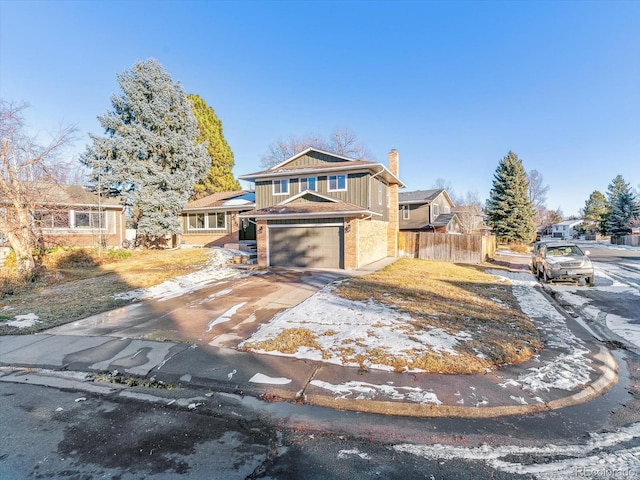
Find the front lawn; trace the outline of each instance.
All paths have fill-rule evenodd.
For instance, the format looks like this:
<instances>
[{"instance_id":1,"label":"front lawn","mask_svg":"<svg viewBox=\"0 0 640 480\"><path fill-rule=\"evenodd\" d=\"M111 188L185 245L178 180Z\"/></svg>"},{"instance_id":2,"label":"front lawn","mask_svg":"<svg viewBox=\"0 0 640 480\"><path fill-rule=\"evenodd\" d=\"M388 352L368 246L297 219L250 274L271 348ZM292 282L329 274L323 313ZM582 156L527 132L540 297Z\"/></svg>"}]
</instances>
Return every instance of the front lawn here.
<instances>
[{"instance_id":1,"label":"front lawn","mask_svg":"<svg viewBox=\"0 0 640 480\"><path fill-rule=\"evenodd\" d=\"M0 320L0 335L33 333L113 309L131 303L128 299L118 299L115 294L156 285L168 279L194 272L205 264L209 257L210 249L147 250L127 252L117 251L115 256L105 252L99 257L95 251L88 249L59 249L48 254L44 259L45 269L36 283L19 286L10 282L11 270L7 268L0 276ZM39 319L31 327L21 328L10 326L8 322L23 316ZM129 257L119 255L131 253Z\"/></svg>"},{"instance_id":2,"label":"front lawn","mask_svg":"<svg viewBox=\"0 0 640 480\"><path fill-rule=\"evenodd\" d=\"M402 371L422 371L444 373L478 373L504 365L521 363L531 358L542 346L535 325L521 311L508 283L499 277L486 274L478 267L422 260L403 259L380 271L349 279L327 288L301 306L291 309L264 326L241 346L245 350L290 355L342 364Z\"/></svg>"}]
</instances>

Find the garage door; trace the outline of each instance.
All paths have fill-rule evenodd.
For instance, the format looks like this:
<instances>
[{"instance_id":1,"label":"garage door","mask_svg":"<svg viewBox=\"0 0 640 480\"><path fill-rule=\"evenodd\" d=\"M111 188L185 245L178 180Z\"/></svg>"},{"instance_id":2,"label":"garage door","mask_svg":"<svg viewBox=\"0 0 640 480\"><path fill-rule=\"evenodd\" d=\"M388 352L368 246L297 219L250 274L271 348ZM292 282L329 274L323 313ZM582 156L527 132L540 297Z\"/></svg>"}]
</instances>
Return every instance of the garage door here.
<instances>
[{"instance_id":1,"label":"garage door","mask_svg":"<svg viewBox=\"0 0 640 480\"><path fill-rule=\"evenodd\" d=\"M331 226L277 227L271 226L269 230L269 260L270 266L290 266L316 268L343 268L343 226Z\"/></svg>"}]
</instances>

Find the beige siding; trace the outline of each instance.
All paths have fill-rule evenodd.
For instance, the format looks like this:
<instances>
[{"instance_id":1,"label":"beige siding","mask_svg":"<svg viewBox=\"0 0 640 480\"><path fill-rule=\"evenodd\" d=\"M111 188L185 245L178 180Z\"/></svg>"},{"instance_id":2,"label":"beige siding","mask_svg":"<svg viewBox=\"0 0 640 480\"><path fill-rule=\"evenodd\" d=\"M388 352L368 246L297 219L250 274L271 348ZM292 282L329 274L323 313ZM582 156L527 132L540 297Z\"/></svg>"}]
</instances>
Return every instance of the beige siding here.
<instances>
[{"instance_id":1,"label":"beige siding","mask_svg":"<svg viewBox=\"0 0 640 480\"><path fill-rule=\"evenodd\" d=\"M46 228L42 230L44 243L46 247L59 246L82 247L98 247L101 241L103 246L114 247L119 246L124 238L124 226L125 220L123 210L105 210L104 212L106 225L101 232L96 228ZM78 211L92 211L96 213L97 209L78 209Z\"/></svg>"},{"instance_id":2,"label":"beige siding","mask_svg":"<svg viewBox=\"0 0 640 480\"><path fill-rule=\"evenodd\" d=\"M237 217L237 212L224 212L226 229L204 229L190 230L188 223L188 213L182 213L182 232L179 242L184 245L211 246L221 246L227 243L234 243L239 241L239 221ZM212 211L203 211L197 213L215 213Z\"/></svg>"}]
</instances>

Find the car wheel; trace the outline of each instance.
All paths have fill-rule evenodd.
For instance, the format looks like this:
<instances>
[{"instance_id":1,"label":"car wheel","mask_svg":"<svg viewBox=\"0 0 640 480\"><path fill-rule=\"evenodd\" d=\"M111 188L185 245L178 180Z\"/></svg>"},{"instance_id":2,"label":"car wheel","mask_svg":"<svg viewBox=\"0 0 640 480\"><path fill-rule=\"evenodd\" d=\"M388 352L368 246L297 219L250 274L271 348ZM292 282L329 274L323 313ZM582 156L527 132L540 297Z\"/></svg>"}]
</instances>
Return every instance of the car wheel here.
<instances>
[{"instance_id":1,"label":"car wheel","mask_svg":"<svg viewBox=\"0 0 640 480\"><path fill-rule=\"evenodd\" d=\"M586 277L586 281L587 285L591 287L595 285L595 278L593 275L589 277Z\"/></svg>"}]
</instances>

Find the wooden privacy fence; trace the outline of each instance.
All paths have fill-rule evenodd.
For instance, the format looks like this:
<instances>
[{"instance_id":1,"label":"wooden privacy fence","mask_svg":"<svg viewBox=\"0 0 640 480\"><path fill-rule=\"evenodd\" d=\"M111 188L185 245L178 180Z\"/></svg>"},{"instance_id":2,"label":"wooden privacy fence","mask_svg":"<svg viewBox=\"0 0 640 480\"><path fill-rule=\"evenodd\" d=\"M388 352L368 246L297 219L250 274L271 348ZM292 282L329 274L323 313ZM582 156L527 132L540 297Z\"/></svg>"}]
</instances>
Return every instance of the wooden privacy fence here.
<instances>
[{"instance_id":1,"label":"wooden privacy fence","mask_svg":"<svg viewBox=\"0 0 640 480\"><path fill-rule=\"evenodd\" d=\"M478 264L494 256L496 249L496 236L478 235L464 235L423 232L399 232L399 256L403 257L442 261L458 263Z\"/></svg>"},{"instance_id":2,"label":"wooden privacy fence","mask_svg":"<svg viewBox=\"0 0 640 480\"><path fill-rule=\"evenodd\" d=\"M635 247L640 246L640 235L626 235L624 236L611 236L610 240L612 244L618 245L631 246Z\"/></svg>"}]
</instances>

